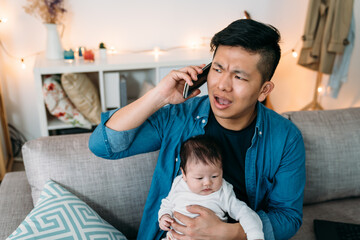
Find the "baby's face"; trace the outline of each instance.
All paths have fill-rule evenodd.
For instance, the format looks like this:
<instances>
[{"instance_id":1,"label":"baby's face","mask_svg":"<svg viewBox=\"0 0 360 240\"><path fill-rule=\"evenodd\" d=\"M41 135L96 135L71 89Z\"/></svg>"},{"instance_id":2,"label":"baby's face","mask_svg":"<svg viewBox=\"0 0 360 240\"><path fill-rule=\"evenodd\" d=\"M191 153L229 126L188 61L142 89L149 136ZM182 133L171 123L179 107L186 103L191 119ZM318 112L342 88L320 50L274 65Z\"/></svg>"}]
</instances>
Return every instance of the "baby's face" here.
<instances>
[{"instance_id":1,"label":"baby's face","mask_svg":"<svg viewBox=\"0 0 360 240\"><path fill-rule=\"evenodd\" d=\"M223 173L222 168L218 165L207 165L200 162L196 163L193 161L188 161L186 168L186 176L183 171L183 178L187 184L190 190L194 193L202 195L207 195L217 191L221 188L222 184L222 179Z\"/></svg>"}]
</instances>

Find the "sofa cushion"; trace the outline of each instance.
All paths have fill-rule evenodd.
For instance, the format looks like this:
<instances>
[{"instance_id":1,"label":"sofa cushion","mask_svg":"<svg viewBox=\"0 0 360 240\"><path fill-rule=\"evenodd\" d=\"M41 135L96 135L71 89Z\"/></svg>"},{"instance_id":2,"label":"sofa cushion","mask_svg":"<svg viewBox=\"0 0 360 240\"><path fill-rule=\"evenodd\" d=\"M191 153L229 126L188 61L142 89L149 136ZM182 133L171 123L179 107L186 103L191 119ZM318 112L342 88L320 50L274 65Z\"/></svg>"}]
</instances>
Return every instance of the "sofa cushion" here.
<instances>
[{"instance_id":1,"label":"sofa cushion","mask_svg":"<svg viewBox=\"0 0 360 240\"><path fill-rule=\"evenodd\" d=\"M351 223L356 224L360 224L360 207L360 198L349 198L345 199L325 202L314 204L304 206L303 211L303 223L301 227L292 240L316 240L314 230L313 220L316 219L328 220L330 221Z\"/></svg>"},{"instance_id":2,"label":"sofa cushion","mask_svg":"<svg viewBox=\"0 0 360 240\"><path fill-rule=\"evenodd\" d=\"M295 123L302 133L304 140L306 152L306 184L304 194L304 204L319 202L327 200L336 199L354 196L360 196L360 124L360 108L351 108L349 109L318 111L307 111L291 112L283 114Z\"/></svg>"},{"instance_id":3,"label":"sofa cushion","mask_svg":"<svg viewBox=\"0 0 360 240\"><path fill-rule=\"evenodd\" d=\"M45 185L38 202L34 208L19 226L6 240L16 239L18 240L25 239L97 239L117 239L122 240L126 239L123 234L105 221L92 209L85 203L61 186L53 181L49 180Z\"/></svg>"},{"instance_id":4,"label":"sofa cushion","mask_svg":"<svg viewBox=\"0 0 360 240\"><path fill-rule=\"evenodd\" d=\"M33 202L36 203L39 198L40 193L44 185L48 179L52 179L66 188L85 202L98 213L101 217L123 233L127 238L132 239L136 237L146 199L157 159L158 152L137 155L132 157L116 160L108 160L97 157L91 153L88 147L88 141L90 134L77 134L75 135L66 135L46 137L30 141L25 144L23 148L23 156L25 168L28 179L32 192Z\"/></svg>"}]
</instances>

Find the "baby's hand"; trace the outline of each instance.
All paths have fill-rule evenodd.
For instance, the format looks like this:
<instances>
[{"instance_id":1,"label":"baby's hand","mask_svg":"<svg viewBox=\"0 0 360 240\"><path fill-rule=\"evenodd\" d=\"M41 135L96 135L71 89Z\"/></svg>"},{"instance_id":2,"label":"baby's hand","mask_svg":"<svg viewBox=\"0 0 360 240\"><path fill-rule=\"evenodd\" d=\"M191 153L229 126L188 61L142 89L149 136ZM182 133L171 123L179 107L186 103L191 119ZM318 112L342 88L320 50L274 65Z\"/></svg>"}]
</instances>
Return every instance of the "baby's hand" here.
<instances>
[{"instance_id":1,"label":"baby's hand","mask_svg":"<svg viewBox=\"0 0 360 240\"><path fill-rule=\"evenodd\" d=\"M166 214L162 216L159 221L159 226L162 230L166 231L170 231L171 229L170 230L171 222L172 224L174 220L173 219L169 214Z\"/></svg>"}]
</instances>

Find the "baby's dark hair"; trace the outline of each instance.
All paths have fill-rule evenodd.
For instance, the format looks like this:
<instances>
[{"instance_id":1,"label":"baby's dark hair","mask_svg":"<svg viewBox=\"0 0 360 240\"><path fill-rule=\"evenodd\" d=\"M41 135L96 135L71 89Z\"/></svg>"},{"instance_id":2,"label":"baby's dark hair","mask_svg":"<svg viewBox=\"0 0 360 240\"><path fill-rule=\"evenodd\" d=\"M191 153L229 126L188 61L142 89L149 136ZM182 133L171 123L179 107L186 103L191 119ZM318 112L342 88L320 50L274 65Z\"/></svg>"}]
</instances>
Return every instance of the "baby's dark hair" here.
<instances>
[{"instance_id":1,"label":"baby's dark hair","mask_svg":"<svg viewBox=\"0 0 360 240\"><path fill-rule=\"evenodd\" d=\"M181 161L180 166L186 174L186 166L188 161L195 161L195 163L200 162L206 164L218 165L219 164L222 168L222 154L221 149L214 138L207 136L203 135L199 135L189 139L183 143L181 147L180 154Z\"/></svg>"}]
</instances>

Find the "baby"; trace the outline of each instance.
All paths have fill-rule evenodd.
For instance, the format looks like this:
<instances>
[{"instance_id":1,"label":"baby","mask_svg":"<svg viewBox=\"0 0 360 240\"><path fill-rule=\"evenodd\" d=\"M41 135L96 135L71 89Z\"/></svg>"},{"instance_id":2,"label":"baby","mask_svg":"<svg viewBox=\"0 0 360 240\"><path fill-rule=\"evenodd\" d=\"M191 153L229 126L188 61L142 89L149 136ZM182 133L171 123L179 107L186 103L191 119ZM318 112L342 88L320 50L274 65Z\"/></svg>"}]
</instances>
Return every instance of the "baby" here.
<instances>
[{"instance_id":1,"label":"baby","mask_svg":"<svg viewBox=\"0 0 360 240\"><path fill-rule=\"evenodd\" d=\"M186 210L186 206L191 205L199 205L210 209L223 221L227 220L225 213L228 213L230 217L240 222L247 236L247 239L264 239L264 235L262 229L262 223L258 215L243 202L236 198L232 185L227 182L223 179L222 160L221 152L219 146L211 138L204 136L198 136L185 141L181 147L180 157L181 159L180 167L182 174L176 177L173 182L169 195L163 199L158 213L159 227L163 230L170 231L172 221L181 222L173 218L173 212L176 211L190 217L194 218L199 215L191 213ZM166 239L173 239L169 231Z\"/></svg>"}]
</instances>

